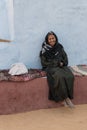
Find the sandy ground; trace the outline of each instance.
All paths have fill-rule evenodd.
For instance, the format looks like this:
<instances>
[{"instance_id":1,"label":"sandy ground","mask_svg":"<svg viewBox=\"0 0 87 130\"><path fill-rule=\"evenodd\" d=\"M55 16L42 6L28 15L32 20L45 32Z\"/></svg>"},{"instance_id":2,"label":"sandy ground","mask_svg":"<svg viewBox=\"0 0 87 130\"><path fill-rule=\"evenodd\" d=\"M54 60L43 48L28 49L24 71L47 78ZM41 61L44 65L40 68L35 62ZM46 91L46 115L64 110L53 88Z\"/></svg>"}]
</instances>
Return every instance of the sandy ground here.
<instances>
[{"instance_id":1,"label":"sandy ground","mask_svg":"<svg viewBox=\"0 0 87 130\"><path fill-rule=\"evenodd\" d=\"M85 105L76 105L74 109L66 108L68 107L63 107L51 109L43 109L35 111L28 112L24 113L8 115L0 115L0 130L87 130L87 104L83 104Z\"/></svg>"}]
</instances>

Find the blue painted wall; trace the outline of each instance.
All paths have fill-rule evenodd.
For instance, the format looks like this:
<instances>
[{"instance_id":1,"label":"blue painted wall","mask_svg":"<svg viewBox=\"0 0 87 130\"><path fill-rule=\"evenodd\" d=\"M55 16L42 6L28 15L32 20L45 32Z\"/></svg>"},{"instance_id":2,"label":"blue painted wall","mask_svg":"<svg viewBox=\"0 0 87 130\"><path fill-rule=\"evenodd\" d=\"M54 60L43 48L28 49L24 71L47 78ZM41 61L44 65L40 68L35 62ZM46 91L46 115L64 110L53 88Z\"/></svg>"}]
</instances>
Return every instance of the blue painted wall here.
<instances>
[{"instance_id":1,"label":"blue painted wall","mask_svg":"<svg viewBox=\"0 0 87 130\"><path fill-rule=\"evenodd\" d=\"M41 48L41 45L47 32L51 30L55 32L59 38L59 42L64 46L66 52L67 52L69 60L69 65L86 64L87 64L87 38L86 34L87 30L87 0L82 1L82 0L55 0L27 0L14 0L14 20L15 38L13 42L9 44L4 43L0 43L0 69L7 68L9 68L12 63L18 62L22 62L29 68L40 68L41 66L39 56L39 52Z\"/></svg>"}]
</instances>

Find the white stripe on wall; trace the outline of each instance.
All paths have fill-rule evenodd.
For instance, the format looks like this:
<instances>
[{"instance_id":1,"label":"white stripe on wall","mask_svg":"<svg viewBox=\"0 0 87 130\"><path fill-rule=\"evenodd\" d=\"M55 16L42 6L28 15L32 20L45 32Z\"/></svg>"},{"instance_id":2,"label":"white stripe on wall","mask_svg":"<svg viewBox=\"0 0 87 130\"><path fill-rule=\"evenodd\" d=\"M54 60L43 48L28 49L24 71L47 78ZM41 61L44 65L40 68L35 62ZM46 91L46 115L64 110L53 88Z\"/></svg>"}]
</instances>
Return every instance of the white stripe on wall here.
<instances>
[{"instance_id":1,"label":"white stripe on wall","mask_svg":"<svg viewBox=\"0 0 87 130\"><path fill-rule=\"evenodd\" d=\"M14 40L14 11L13 4L13 0L5 0L7 9L8 19L8 24L9 28L10 38L9 40Z\"/></svg>"}]
</instances>

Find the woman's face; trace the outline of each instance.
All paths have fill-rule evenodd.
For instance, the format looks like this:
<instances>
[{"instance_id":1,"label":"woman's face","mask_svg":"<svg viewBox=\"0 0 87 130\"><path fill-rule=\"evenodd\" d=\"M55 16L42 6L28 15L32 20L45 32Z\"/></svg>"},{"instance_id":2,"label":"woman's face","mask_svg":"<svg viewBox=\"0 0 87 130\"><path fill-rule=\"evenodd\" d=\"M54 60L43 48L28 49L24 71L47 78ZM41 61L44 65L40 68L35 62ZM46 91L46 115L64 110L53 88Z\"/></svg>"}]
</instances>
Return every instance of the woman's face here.
<instances>
[{"instance_id":1,"label":"woman's face","mask_svg":"<svg viewBox=\"0 0 87 130\"><path fill-rule=\"evenodd\" d=\"M48 41L49 45L54 46L56 42L56 39L54 35L52 34L48 36Z\"/></svg>"}]
</instances>

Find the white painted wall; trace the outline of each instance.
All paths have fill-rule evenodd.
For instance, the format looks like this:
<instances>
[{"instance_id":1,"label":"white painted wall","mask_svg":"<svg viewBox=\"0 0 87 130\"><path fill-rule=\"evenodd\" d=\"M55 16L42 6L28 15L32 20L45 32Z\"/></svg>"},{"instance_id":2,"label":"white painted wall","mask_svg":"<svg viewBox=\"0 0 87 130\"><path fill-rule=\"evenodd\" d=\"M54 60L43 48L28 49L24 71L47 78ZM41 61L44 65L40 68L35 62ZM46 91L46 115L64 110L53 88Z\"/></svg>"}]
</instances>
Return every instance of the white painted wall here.
<instances>
[{"instance_id":1,"label":"white painted wall","mask_svg":"<svg viewBox=\"0 0 87 130\"><path fill-rule=\"evenodd\" d=\"M52 30L53 31L57 34L60 43L63 44L64 48L68 55L69 61L69 65L83 64L87 64L87 42L86 44L87 38L86 34L87 26L87 1L85 0L58 0L43 0L14 0L14 22L15 36L14 43L8 45L8 49L10 46L11 50L8 53L9 64L8 65L8 60L5 64L5 59L7 59L5 55L6 48L5 51L1 45L1 47L0 47L2 51L0 55L0 60L2 63L0 62L0 68L8 68L12 63L17 62L23 62L29 68L41 68L39 56L39 52L41 48L42 43L47 32ZM15 56L10 55L14 52ZM3 47L7 46L6 44L2 45L5 46ZM12 45L15 47L12 48L12 47Z\"/></svg>"}]
</instances>

